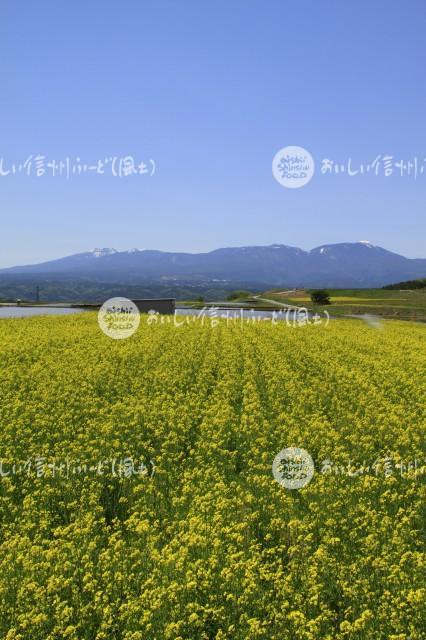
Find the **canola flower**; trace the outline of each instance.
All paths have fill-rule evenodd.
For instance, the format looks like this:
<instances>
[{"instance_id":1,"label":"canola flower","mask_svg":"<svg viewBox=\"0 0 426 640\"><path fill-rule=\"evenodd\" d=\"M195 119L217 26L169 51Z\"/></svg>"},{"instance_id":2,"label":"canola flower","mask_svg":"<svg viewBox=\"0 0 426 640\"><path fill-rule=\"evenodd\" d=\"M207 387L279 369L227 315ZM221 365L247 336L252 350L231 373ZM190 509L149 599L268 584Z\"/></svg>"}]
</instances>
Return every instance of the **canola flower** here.
<instances>
[{"instance_id":1,"label":"canola flower","mask_svg":"<svg viewBox=\"0 0 426 640\"><path fill-rule=\"evenodd\" d=\"M270 467L275 456L284 447L304 447L318 464L329 457L339 463L374 461L381 457L425 461L424 326L389 322L379 332L358 321L334 321L326 328L260 324L252 326L148 325L142 320L138 332L127 340L115 341L100 333L95 314L0 320L0 459L4 462L0 484L0 637L9 640L111 639L228 640L425 640L424 474L363 474L356 477L316 473L309 485L298 491L286 490L274 481ZM48 470L41 478L26 471L11 473L12 465L35 459L77 461L76 465L114 459L155 460L155 475L112 475L111 469L66 477Z\"/></svg>"}]
</instances>

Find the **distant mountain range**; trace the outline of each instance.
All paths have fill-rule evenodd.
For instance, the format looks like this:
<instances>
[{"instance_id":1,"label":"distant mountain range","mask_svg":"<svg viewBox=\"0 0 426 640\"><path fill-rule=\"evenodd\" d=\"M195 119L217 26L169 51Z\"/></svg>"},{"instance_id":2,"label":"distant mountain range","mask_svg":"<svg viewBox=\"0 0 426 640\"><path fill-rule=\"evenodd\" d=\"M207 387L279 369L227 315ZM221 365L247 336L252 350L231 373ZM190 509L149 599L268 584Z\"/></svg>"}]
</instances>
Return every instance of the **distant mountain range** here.
<instances>
[{"instance_id":1,"label":"distant mountain range","mask_svg":"<svg viewBox=\"0 0 426 640\"><path fill-rule=\"evenodd\" d=\"M167 285L186 283L205 285L210 282L226 286L236 282L263 286L357 288L378 287L400 281L426 277L426 259L410 259L376 246L367 241L349 243L328 244L306 251L299 248L280 244L231 248L221 248L207 253L183 253L133 249L126 252L108 248L98 249L35 265L19 266L0 270L0 277L17 276L57 279L84 279L101 283L140 284L146 282Z\"/></svg>"}]
</instances>

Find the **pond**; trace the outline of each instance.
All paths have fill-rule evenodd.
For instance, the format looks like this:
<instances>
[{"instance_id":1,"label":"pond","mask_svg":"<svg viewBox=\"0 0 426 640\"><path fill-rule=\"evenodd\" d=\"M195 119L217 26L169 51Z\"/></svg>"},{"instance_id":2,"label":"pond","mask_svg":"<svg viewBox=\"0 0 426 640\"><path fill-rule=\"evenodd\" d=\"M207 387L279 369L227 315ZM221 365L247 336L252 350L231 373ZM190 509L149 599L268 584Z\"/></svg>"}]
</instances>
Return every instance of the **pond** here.
<instances>
[{"instance_id":1,"label":"pond","mask_svg":"<svg viewBox=\"0 0 426 640\"><path fill-rule=\"evenodd\" d=\"M0 318L11 318L26 317L42 315L65 315L79 313L83 311L83 309L63 307L29 307L7 306L0 306Z\"/></svg>"}]
</instances>

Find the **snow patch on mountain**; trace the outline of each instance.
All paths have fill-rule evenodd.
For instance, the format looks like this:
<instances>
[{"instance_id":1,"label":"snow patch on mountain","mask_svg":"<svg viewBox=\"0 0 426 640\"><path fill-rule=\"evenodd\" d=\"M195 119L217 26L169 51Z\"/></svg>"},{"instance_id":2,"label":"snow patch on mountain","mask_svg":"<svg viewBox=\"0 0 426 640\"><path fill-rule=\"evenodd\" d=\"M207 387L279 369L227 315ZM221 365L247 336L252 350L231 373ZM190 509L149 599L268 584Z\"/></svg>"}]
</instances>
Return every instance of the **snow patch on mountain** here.
<instances>
[{"instance_id":1,"label":"snow patch on mountain","mask_svg":"<svg viewBox=\"0 0 426 640\"><path fill-rule=\"evenodd\" d=\"M94 258L99 258L117 253L118 253L118 251L112 248L96 248L89 252Z\"/></svg>"}]
</instances>

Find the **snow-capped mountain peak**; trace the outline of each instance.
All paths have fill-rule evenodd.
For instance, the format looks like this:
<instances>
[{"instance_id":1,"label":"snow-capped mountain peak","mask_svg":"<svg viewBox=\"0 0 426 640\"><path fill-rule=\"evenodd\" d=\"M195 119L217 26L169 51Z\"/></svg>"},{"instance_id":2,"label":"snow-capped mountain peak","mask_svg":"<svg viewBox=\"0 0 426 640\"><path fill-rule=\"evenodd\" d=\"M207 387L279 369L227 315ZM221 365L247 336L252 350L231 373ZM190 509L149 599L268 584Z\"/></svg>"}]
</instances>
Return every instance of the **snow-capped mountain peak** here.
<instances>
[{"instance_id":1,"label":"snow-capped mountain peak","mask_svg":"<svg viewBox=\"0 0 426 640\"><path fill-rule=\"evenodd\" d=\"M111 255L119 252L112 248L96 248L89 252L91 253L93 257L98 258L103 257L107 255Z\"/></svg>"}]
</instances>

